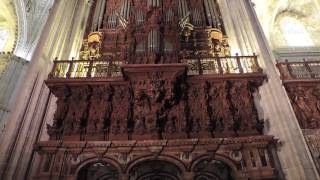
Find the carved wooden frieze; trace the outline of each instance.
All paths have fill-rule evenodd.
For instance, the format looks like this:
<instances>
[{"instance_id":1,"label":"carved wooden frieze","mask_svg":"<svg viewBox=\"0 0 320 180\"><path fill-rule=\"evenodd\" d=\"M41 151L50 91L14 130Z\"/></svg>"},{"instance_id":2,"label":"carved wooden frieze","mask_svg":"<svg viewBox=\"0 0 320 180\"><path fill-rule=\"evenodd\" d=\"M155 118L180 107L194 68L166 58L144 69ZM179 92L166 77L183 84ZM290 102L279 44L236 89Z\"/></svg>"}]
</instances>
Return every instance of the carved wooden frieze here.
<instances>
[{"instance_id":1,"label":"carved wooden frieze","mask_svg":"<svg viewBox=\"0 0 320 180\"><path fill-rule=\"evenodd\" d=\"M130 65L123 66L124 80L118 83L108 82L101 82L97 84L81 84L70 86L51 86L57 99L57 109L52 126L48 125L49 134L52 139L80 139L95 140L160 139L178 139L224 137L245 136L261 134L263 130L263 120L259 119L253 95L261 84L264 78L250 79L245 79L191 78L186 75L186 66L182 64L173 64L169 65L146 65L142 66ZM319 104L315 101L313 105L314 109L308 109L303 113L312 112L319 113L317 108ZM305 107L300 104L297 108Z\"/></svg>"},{"instance_id":2,"label":"carved wooden frieze","mask_svg":"<svg viewBox=\"0 0 320 180\"><path fill-rule=\"evenodd\" d=\"M232 118L231 110L230 101L227 100L228 95L229 83L226 81L221 81L219 82L206 82L206 88L207 94L206 98L209 116L210 121L210 125L211 131L214 131L227 134L233 132L233 127L234 121ZM238 97L233 97L236 98Z\"/></svg>"},{"instance_id":3,"label":"carved wooden frieze","mask_svg":"<svg viewBox=\"0 0 320 180\"><path fill-rule=\"evenodd\" d=\"M212 125L208 111L209 111L206 100L208 97L206 91L207 91L207 87L205 82L200 82L202 83L191 83L188 92L188 116L189 129L191 137L203 136L204 137L211 137L212 135Z\"/></svg>"},{"instance_id":4,"label":"carved wooden frieze","mask_svg":"<svg viewBox=\"0 0 320 180\"><path fill-rule=\"evenodd\" d=\"M71 91L71 94L68 100L68 112L64 120L63 125L63 136L66 138L71 137L69 138L73 138L73 135L77 135L82 134L85 129L85 125L87 122L89 114L89 99L91 95L91 88L88 86L81 86L77 87L70 87Z\"/></svg>"},{"instance_id":5,"label":"carved wooden frieze","mask_svg":"<svg viewBox=\"0 0 320 180\"><path fill-rule=\"evenodd\" d=\"M235 179L251 178L260 179L277 179L277 176L271 152L275 147L276 140L271 136L258 136L250 138L232 138L210 139L159 140L149 141L122 141L120 144L119 141L89 142L78 143L78 146L71 142L64 141L63 143L57 144L53 141L49 142L41 142L37 144L37 151L41 153L41 164L38 170L38 174L35 178L42 178L46 179L50 177L54 178L60 176L63 180L65 177L72 178L76 178L79 174L80 169L91 162L108 162L112 163L107 167L116 165L113 174L117 173L124 177L128 177L132 178L142 172L135 168L144 163L148 164L145 169L154 165L150 165L150 160L161 160L180 167L181 173L190 173L194 177L202 173L206 174L214 172L221 172L221 170L215 171L216 168L204 168L206 164L210 164L214 162L219 162L220 168L223 163L227 163L228 167L232 167L232 173ZM48 168L44 168L47 164L53 164ZM53 148L56 153L52 153ZM171 172L173 169L170 165Z\"/></svg>"},{"instance_id":6,"label":"carved wooden frieze","mask_svg":"<svg viewBox=\"0 0 320 180\"><path fill-rule=\"evenodd\" d=\"M184 112L186 103L181 102L186 91L185 89L181 90L183 83L181 79L186 72L186 66L182 64L176 64L174 65L153 65L137 66L133 65L124 66L123 69L125 77L129 80L133 91L133 99L132 103L133 109L132 115L133 131L133 139L148 139L161 138L163 134L167 136L171 134L178 132L186 136L186 122ZM177 95L178 88L182 94Z\"/></svg>"},{"instance_id":7,"label":"carved wooden frieze","mask_svg":"<svg viewBox=\"0 0 320 180\"><path fill-rule=\"evenodd\" d=\"M107 125L105 125L109 127L109 139L126 139L128 138L128 134L132 131L130 128L129 124L129 120L131 115L131 92L128 86L125 86L117 85L115 86L114 87L114 95L112 99L112 108L111 106L112 111L111 118Z\"/></svg>"},{"instance_id":8,"label":"carved wooden frieze","mask_svg":"<svg viewBox=\"0 0 320 180\"><path fill-rule=\"evenodd\" d=\"M304 84L299 84L293 83L295 84L287 84L286 87L292 105L299 122L301 128L304 129L319 129L320 127L320 87L316 85L308 85L308 83Z\"/></svg>"},{"instance_id":9,"label":"carved wooden frieze","mask_svg":"<svg viewBox=\"0 0 320 180\"><path fill-rule=\"evenodd\" d=\"M93 86L92 89L92 93L91 97L89 101L90 105L89 115L86 127L86 134L90 139L90 136L98 135L102 135L106 132L106 128L105 124L109 123L111 119L112 107L111 100L114 93L114 88L109 85L105 85L107 86Z\"/></svg>"}]
</instances>

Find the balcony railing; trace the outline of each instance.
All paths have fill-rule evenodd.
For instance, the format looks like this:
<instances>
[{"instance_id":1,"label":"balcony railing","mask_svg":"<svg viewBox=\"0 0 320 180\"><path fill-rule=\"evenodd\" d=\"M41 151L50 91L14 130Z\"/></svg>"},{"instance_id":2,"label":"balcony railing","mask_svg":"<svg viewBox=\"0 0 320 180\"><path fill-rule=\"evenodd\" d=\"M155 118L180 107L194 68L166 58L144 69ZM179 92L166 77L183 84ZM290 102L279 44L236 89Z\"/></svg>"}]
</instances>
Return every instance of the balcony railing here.
<instances>
[{"instance_id":1,"label":"balcony railing","mask_svg":"<svg viewBox=\"0 0 320 180\"><path fill-rule=\"evenodd\" d=\"M183 59L181 63L185 63L188 64L188 75L209 75L207 74L215 75L240 74L261 73L262 71L258 63L256 54L252 56L242 56L214 57L210 57L206 58L202 57L198 57ZM55 60L52 71L48 77L52 79L61 78L65 79L78 78L109 78L122 76L121 71L121 64L126 63L122 61L89 60Z\"/></svg>"},{"instance_id":2,"label":"balcony railing","mask_svg":"<svg viewBox=\"0 0 320 180\"><path fill-rule=\"evenodd\" d=\"M206 58L200 57L196 57L192 59L186 59L182 61L186 63L187 63L189 67L188 74L191 75L202 75L211 74L215 75L236 74L243 74L258 73L262 73L262 70L258 63L257 57L258 56L255 55L251 56L235 56L217 57L219 56Z\"/></svg>"},{"instance_id":3,"label":"balcony railing","mask_svg":"<svg viewBox=\"0 0 320 180\"><path fill-rule=\"evenodd\" d=\"M120 65L123 63L120 61L115 61L93 60L55 60L54 63L52 71L49 76L49 78L67 78L65 79L74 78L93 78L98 77L96 78L107 77L117 77L121 76L121 70Z\"/></svg>"},{"instance_id":4,"label":"balcony railing","mask_svg":"<svg viewBox=\"0 0 320 180\"><path fill-rule=\"evenodd\" d=\"M278 63L277 66L281 74L282 81L283 80L305 80L320 79L320 61L315 61L305 62L307 61L299 62L291 62L285 61L287 62Z\"/></svg>"}]
</instances>

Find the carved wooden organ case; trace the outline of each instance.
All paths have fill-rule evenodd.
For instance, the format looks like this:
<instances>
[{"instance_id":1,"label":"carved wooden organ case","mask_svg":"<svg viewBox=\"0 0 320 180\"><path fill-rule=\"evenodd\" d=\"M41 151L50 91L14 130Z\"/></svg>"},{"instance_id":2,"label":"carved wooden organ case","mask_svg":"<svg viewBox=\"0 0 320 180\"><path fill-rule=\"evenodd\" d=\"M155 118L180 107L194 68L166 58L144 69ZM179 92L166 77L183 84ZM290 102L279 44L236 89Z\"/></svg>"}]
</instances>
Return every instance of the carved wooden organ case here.
<instances>
[{"instance_id":1,"label":"carved wooden organ case","mask_svg":"<svg viewBox=\"0 0 320 180\"><path fill-rule=\"evenodd\" d=\"M134 157L142 156L144 152L132 149L140 147L168 147L168 150L158 151L145 151L146 154L178 156L176 150L170 150L169 143L180 151L191 155L184 163L190 162L203 155L218 151L234 161L239 177L257 167L266 173L260 175L253 173L252 176L274 178L276 177L270 154L275 142L272 137L263 135L263 119L259 119L254 97L265 78L255 56L230 56L230 49L219 6L216 0L97 0L92 3L79 60L70 62L68 71L62 76L62 62L57 61L46 83L57 99L57 108L53 118L53 123L47 126L50 141L39 143L38 148L42 151L54 147L59 149L62 144L49 143L64 141L68 147L78 143L77 156L87 150L87 145L79 145L84 142L98 142L102 143L115 142L109 147L118 148L117 142L121 142L119 146L131 147L130 151L124 153L134 161ZM109 154L105 152L102 156L122 157L122 153L110 150ZM232 152L244 153L243 157L231 157ZM224 138L230 139L224 142L215 140ZM68 170L69 176L77 171ZM119 163L125 166L130 160ZM91 149L98 148L93 144ZM195 139L199 139L194 145Z\"/></svg>"}]
</instances>

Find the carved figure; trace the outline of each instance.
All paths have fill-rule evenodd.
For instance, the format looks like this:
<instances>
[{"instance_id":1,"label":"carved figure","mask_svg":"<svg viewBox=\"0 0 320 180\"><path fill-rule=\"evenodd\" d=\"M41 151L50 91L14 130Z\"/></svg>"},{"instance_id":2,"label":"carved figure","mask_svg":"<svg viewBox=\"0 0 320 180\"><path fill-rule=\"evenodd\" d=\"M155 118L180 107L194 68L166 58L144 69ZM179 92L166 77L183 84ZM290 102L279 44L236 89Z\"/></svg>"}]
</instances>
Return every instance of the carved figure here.
<instances>
[{"instance_id":1,"label":"carved figure","mask_svg":"<svg viewBox=\"0 0 320 180\"><path fill-rule=\"evenodd\" d=\"M300 122L300 124L302 127L303 128L313 128L317 127L317 119L315 116L315 111L317 111L315 107L313 109L312 107L312 103L310 100L312 95L310 90L307 90L302 87L297 87L299 88L292 88L288 91L293 95L291 95L291 99L293 103L294 108Z\"/></svg>"},{"instance_id":2,"label":"carved figure","mask_svg":"<svg viewBox=\"0 0 320 180\"><path fill-rule=\"evenodd\" d=\"M128 128L127 124L128 124L127 120L128 120L129 109L130 103L129 104L130 97L129 93L130 93L128 88L124 86L118 86L114 87L114 94L112 99L112 105L113 109L110 122L109 121L110 127L110 133L115 134L113 135L123 134L127 134L128 132Z\"/></svg>"},{"instance_id":3,"label":"carved figure","mask_svg":"<svg viewBox=\"0 0 320 180\"><path fill-rule=\"evenodd\" d=\"M234 123L233 127L236 132L246 132L254 131L258 130L256 129L258 125L258 118L256 112L254 103L252 93L248 87L248 81L245 80L241 81L232 82L230 92L230 96L232 107L232 108Z\"/></svg>"},{"instance_id":4,"label":"carved figure","mask_svg":"<svg viewBox=\"0 0 320 180\"><path fill-rule=\"evenodd\" d=\"M216 83L215 82L209 83L207 100L209 108L210 115L210 119L212 124L212 129L213 129L218 132L228 132L232 131L233 126L233 122L230 116L230 110L229 112L230 107L229 103L227 100L227 92L226 94L227 87L227 83L228 82L225 81Z\"/></svg>"},{"instance_id":5,"label":"carved figure","mask_svg":"<svg viewBox=\"0 0 320 180\"><path fill-rule=\"evenodd\" d=\"M153 124L156 122L151 122L152 120L151 116L150 118L151 110L151 101L149 96L144 91L140 90L139 91L135 93L134 104L134 132L138 134L144 134L147 130L149 131L154 130L155 125L154 127Z\"/></svg>"},{"instance_id":6,"label":"carved figure","mask_svg":"<svg viewBox=\"0 0 320 180\"><path fill-rule=\"evenodd\" d=\"M168 122L169 130L170 128L175 130L175 132L180 133L187 133L187 120L185 114L185 103L182 99L178 104L174 105L170 110L169 114L168 115L168 119L166 125L166 127Z\"/></svg>"},{"instance_id":7,"label":"carved figure","mask_svg":"<svg viewBox=\"0 0 320 180\"><path fill-rule=\"evenodd\" d=\"M194 133L198 133L201 131L206 131L206 132L210 131L210 121L207 110L206 99L206 93L205 95L206 88L204 83L202 83L199 85L194 84L189 91L189 100L188 100L191 125L190 130Z\"/></svg>"},{"instance_id":8,"label":"carved figure","mask_svg":"<svg viewBox=\"0 0 320 180\"><path fill-rule=\"evenodd\" d=\"M106 121L110 121L112 109L111 103L111 99L113 94L113 90L111 86L98 86L93 88L93 93L90 100L90 105L91 105L89 113L89 120L87 126L87 134L92 135L96 133L102 132L106 125Z\"/></svg>"},{"instance_id":9,"label":"carved figure","mask_svg":"<svg viewBox=\"0 0 320 180\"><path fill-rule=\"evenodd\" d=\"M90 96L90 91L89 87L85 86L86 87L73 87L71 90L71 94L70 98L68 102L69 104L69 110L67 114L66 118L64 122L64 133L65 135L69 135L79 133L82 129L82 125L86 123L88 116L88 99Z\"/></svg>"}]
</instances>

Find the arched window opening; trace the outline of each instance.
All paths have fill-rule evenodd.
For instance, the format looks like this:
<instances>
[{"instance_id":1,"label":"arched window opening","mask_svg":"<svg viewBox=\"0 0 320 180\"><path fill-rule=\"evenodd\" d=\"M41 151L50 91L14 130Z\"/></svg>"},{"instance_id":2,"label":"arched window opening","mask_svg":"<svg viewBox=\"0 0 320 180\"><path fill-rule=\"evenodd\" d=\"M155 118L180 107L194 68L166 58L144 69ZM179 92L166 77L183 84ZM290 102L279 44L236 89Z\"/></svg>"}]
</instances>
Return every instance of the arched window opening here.
<instances>
[{"instance_id":1,"label":"arched window opening","mask_svg":"<svg viewBox=\"0 0 320 180\"><path fill-rule=\"evenodd\" d=\"M300 22L295 19L291 17L286 17L281 20L281 29L288 44L288 46L297 47L303 47L314 46L314 44L308 33L305 28Z\"/></svg>"},{"instance_id":2,"label":"arched window opening","mask_svg":"<svg viewBox=\"0 0 320 180\"><path fill-rule=\"evenodd\" d=\"M4 29L0 29L0 52L3 51L6 45L9 38L9 33L8 31Z\"/></svg>"}]
</instances>

